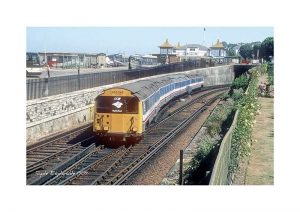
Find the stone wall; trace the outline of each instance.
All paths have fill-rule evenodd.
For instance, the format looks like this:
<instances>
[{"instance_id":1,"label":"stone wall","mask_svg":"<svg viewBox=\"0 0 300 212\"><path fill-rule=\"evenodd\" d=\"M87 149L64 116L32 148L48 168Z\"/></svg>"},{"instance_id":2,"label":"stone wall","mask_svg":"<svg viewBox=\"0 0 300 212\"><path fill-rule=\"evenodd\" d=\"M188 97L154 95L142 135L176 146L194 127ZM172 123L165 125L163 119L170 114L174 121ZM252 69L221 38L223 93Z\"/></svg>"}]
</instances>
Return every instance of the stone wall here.
<instances>
[{"instance_id":1,"label":"stone wall","mask_svg":"<svg viewBox=\"0 0 300 212\"><path fill-rule=\"evenodd\" d=\"M53 96L27 101L26 110L26 136L27 144L31 144L37 142L39 138L61 131L77 127L80 125L92 122L93 118L93 105L95 97L104 89L111 87L118 86L131 82L137 81L141 79L118 83L89 89ZM225 66L222 66L198 69L186 72L189 73L199 73L204 76L205 86L229 84L233 81L234 75L233 66L229 65ZM152 76L150 78L154 78L157 76ZM170 73L165 75L171 75Z\"/></svg>"}]
</instances>

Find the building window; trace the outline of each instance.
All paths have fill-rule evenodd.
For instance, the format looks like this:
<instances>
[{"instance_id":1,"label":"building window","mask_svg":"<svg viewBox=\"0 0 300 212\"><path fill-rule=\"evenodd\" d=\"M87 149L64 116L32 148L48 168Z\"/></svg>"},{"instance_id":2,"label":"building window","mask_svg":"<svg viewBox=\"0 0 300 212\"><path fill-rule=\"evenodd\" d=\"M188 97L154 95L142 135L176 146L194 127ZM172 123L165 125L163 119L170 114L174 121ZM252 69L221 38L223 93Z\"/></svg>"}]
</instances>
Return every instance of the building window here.
<instances>
[{"instance_id":1,"label":"building window","mask_svg":"<svg viewBox=\"0 0 300 212\"><path fill-rule=\"evenodd\" d=\"M161 49L161 54L167 54L167 49Z\"/></svg>"},{"instance_id":2,"label":"building window","mask_svg":"<svg viewBox=\"0 0 300 212\"><path fill-rule=\"evenodd\" d=\"M172 54L173 50L172 48L161 48L160 52L162 53L160 54Z\"/></svg>"},{"instance_id":3,"label":"building window","mask_svg":"<svg viewBox=\"0 0 300 212\"><path fill-rule=\"evenodd\" d=\"M190 51L195 51L195 48L190 48Z\"/></svg>"}]
</instances>

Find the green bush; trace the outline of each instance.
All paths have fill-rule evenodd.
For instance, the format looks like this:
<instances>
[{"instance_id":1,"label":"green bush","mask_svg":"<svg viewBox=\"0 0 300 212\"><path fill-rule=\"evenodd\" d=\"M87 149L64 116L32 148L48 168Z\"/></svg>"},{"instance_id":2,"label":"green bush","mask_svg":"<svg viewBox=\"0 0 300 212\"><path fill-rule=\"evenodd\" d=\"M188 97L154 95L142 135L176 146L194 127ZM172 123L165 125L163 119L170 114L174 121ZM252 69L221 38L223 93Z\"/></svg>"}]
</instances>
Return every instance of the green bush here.
<instances>
[{"instance_id":1,"label":"green bush","mask_svg":"<svg viewBox=\"0 0 300 212\"><path fill-rule=\"evenodd\" d=\"M184 173L184 184L197 184L202 179L198 179L199 175L201 176L201 168L205 162L206 159L212 150L216 147L217 143L217 141L209 135L204 135L201 139L200 144L195 156L194 156L190 162L189 161L188 167Z\"/></svg>"},{"instance_id":2,"label":"green bush","mask_svg":"<svg viewBox=\"0 0 300 212\"><path fill-rule=\"evenodd\" d=\"M227 118L232 111L234 103L234 101L230 98L229 98L221 105L217 106L213 112L208 118L204 126L207 127L207 131L209 134L212 137L220 133L222 129L222 124Z\"/></svg>"},{"instance_id":3,"label":"green bush","mask_svg":"<svg viewBox=\"0 0 300 212\"><path fill-rule=\"evenodd\" d=\"M232 98L235 102L242 98L242 97L244 93L243 89L241 88L239 89L233 89L232 96Z\"/></svg>"},{"instance_id":4,"label":"green bush","mask_svg":"<svg viewBox=\"0 0 300 212\"><path fill-rule=\"evenodd\" d=\"M261 74L262 75L267 74L268 78L268 84L270 85L274 85L274 64L273 64L269 62L268 63L264 63L260 66L259 70Z\"/></svg>"},{"instance_id":5,"label":"green bush","mask_svg":"<svg viewBox=\"0 0 300 212\"><path fill-rule=\"evenodd\" d=\"M267 74L268 67L268 63L264 63L259 67L259 71L261 75Z\"/></svg>"},{"instance_id":6,"label":"green bush","mask_svg":"<svg viewBox=\"0 0 300 212\"><path fill-rule=\"evenodd\" d=\"M246 90L249 83L249 81L246 75L247 74L244 74L240 76L233 81L232 85L232 89L238 89L242 88L245 91Z\"/></svg>"},{"instance_id":7,"label":"green bush","mask_svg":"<svg viewBox=\"0 0 300 212\"><path fill-rule=\"evenodd\" d=\"M268 72L268 82L270 85L274 85L274 65L270 63L268 63L267 74Z\"/></svg>"},{"instance_id":8,"label":"green bush","mask_svg":"<svg viewBox=\"0 0 300 212\"><path fill-rule=\"evenodd\" d=\"M250 155L251 140L252 129L255 122L255 116L258 112L260 107L257 101L258 91L257 86L260 73L259 69L254 68L251 73L251 77L247 91L242 97L237 100L235 106L239 111L238 119L237 120L237 124L233 132L232 138L231 149L231 160L229 168L229 174L231 175L239 169L239 162L244 156Z\"/></svg>"}]
</instances>

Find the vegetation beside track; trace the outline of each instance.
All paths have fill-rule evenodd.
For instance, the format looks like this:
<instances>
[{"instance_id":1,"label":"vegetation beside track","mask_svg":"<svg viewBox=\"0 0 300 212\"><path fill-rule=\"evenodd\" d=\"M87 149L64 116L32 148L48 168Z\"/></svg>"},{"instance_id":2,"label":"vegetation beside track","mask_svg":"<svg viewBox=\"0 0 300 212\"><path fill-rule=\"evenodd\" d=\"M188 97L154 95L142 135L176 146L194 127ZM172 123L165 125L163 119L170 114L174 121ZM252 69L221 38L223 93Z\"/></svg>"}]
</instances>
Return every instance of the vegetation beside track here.
<instances>
[{"instance_id":1,"label":"vegetation beside track","mask_svg":"<svg viewBox=\"0 0 300 212\"><path fill-rule=\"evenodd\" d=\"M232 99L229 98L221 104L217 106L209 117L206 121L204 125L206 129L205 135L200 138L201 141L197 141L201 144L200 145L196 154L188 165L188 169L185 171L184 176L185 181L184 184L206 184L206 180L208 176L208 172L207 174L206 171L213 163L215 156L215 152L217 152L219 147L219 143L221 139L220 134L224 135L224 131L227 131L227 121L231 120L228 118L231 114L233 109L234 103Z\"/></svg>"},{"instance_id":2,"label":"vegetation beside track","mask_svg":"<svg viewBox=\"0 0 300 212\"><path fill-rule=\"evenodd\" d=\"M274 64L272 63L265 63L261 65L260 72L261 77L262 75L266 75L267 77L267 92L265 97L273 97L270 93L272 89L270 90L271 89L269 88L274 86Z\"/></svg>"},{"instance_id":3,"label":"vegetation beside track","mask_svg":"<svg viewBox=\"0 0 300 212\"><path fill-rule=\"evenodd\" d=\"M230 177L239 170L239 163L245 156L249 156L250 154L252 142L252 132L255 121L255 116L260 113L260 106L258 103L258 77L262 74L267 73L271 75L272 69L267 65L261 65L263 66L253 68L249 70L249 74L244 74L234 80L230 92L224 99L224 103L216 108L204 125L206 128L206 134L201 139L201 144L198 149L197 153L188 165L188 167L184 174L185 184L201 184L202 179L198 179L207 177L208 173L204 173L200 171L205 166L207 167L208 163L212 163L208 159L214 161L215 158L214 154L217 154L221 139L226 133L232 122L233 115L235 111L239 110L237 125L233 132L232 139L230 160L229 163L229 177Z\"/></svg>"},{"instance_id":4,"label":"vegetation beside track","mask_svg":"<svg viewBox=\"0 0 300 212\"><path fill-rule=\"evenodd\" d=\"M253 125L255 122L255 115L260 112L260 106L257 101L258 99L258 90L257 86L258 82L258 78L262 70L265 71L263 66L259 68L253 68L250 72L250 78L247 90L245 92L243 89L242 93L236 94L234 95L235 103L235 110L239 110L239 113L236 127L234 130L231 143L231 159L229 167L229 175L232 176L239 168L239 161L245 157L250 155L251 148L252 142L252 138L251 134L252 134Z\"/></svg>"},{"instance_id":5,"label":"vegetation beside track","mask_svg":"<svg viewBox=\"0 0 300 212\"><path fill-rule=\"evenodd\" d=\"M274 65L271 63L266 63L264 69L265 69L268 76L268 81L269 85L274 85Z\"/></svg>"}]
</instances>

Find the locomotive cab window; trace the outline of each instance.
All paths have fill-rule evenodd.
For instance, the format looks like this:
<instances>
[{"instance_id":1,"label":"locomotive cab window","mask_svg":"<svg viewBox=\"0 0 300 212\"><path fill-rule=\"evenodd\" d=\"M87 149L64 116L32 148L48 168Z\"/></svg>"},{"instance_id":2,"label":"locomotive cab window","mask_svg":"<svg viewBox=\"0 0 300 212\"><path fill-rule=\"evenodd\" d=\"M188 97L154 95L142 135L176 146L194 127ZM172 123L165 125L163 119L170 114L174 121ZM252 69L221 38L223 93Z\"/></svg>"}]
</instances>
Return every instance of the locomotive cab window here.
<instances>
[{"instance_id":1,"label":"locomotive cab window","mask_svg":"<svg viewBox=\"0 0 300 212\"><path fill-rule=\"evenodd\" d=\"M136 97L131 97L125 96L127 97L121 96L123 97L107 96L98 96L96 100L96 109L97 113L125 113L123 114L129 113L129 114L133 113L137 114L138 112L138 107L139 99Z\"/></svg>"},{"instance_id":2,"label":"locomotive cab window","mask_svg":"<svg viewBox=\"0 0 300 212\"><path fill-rule=\"evenodd\" d=\"M138 107L139 99L136 97L127 97L124 101L125 113L138 113Z\"/></svg>"}]
</instances>

